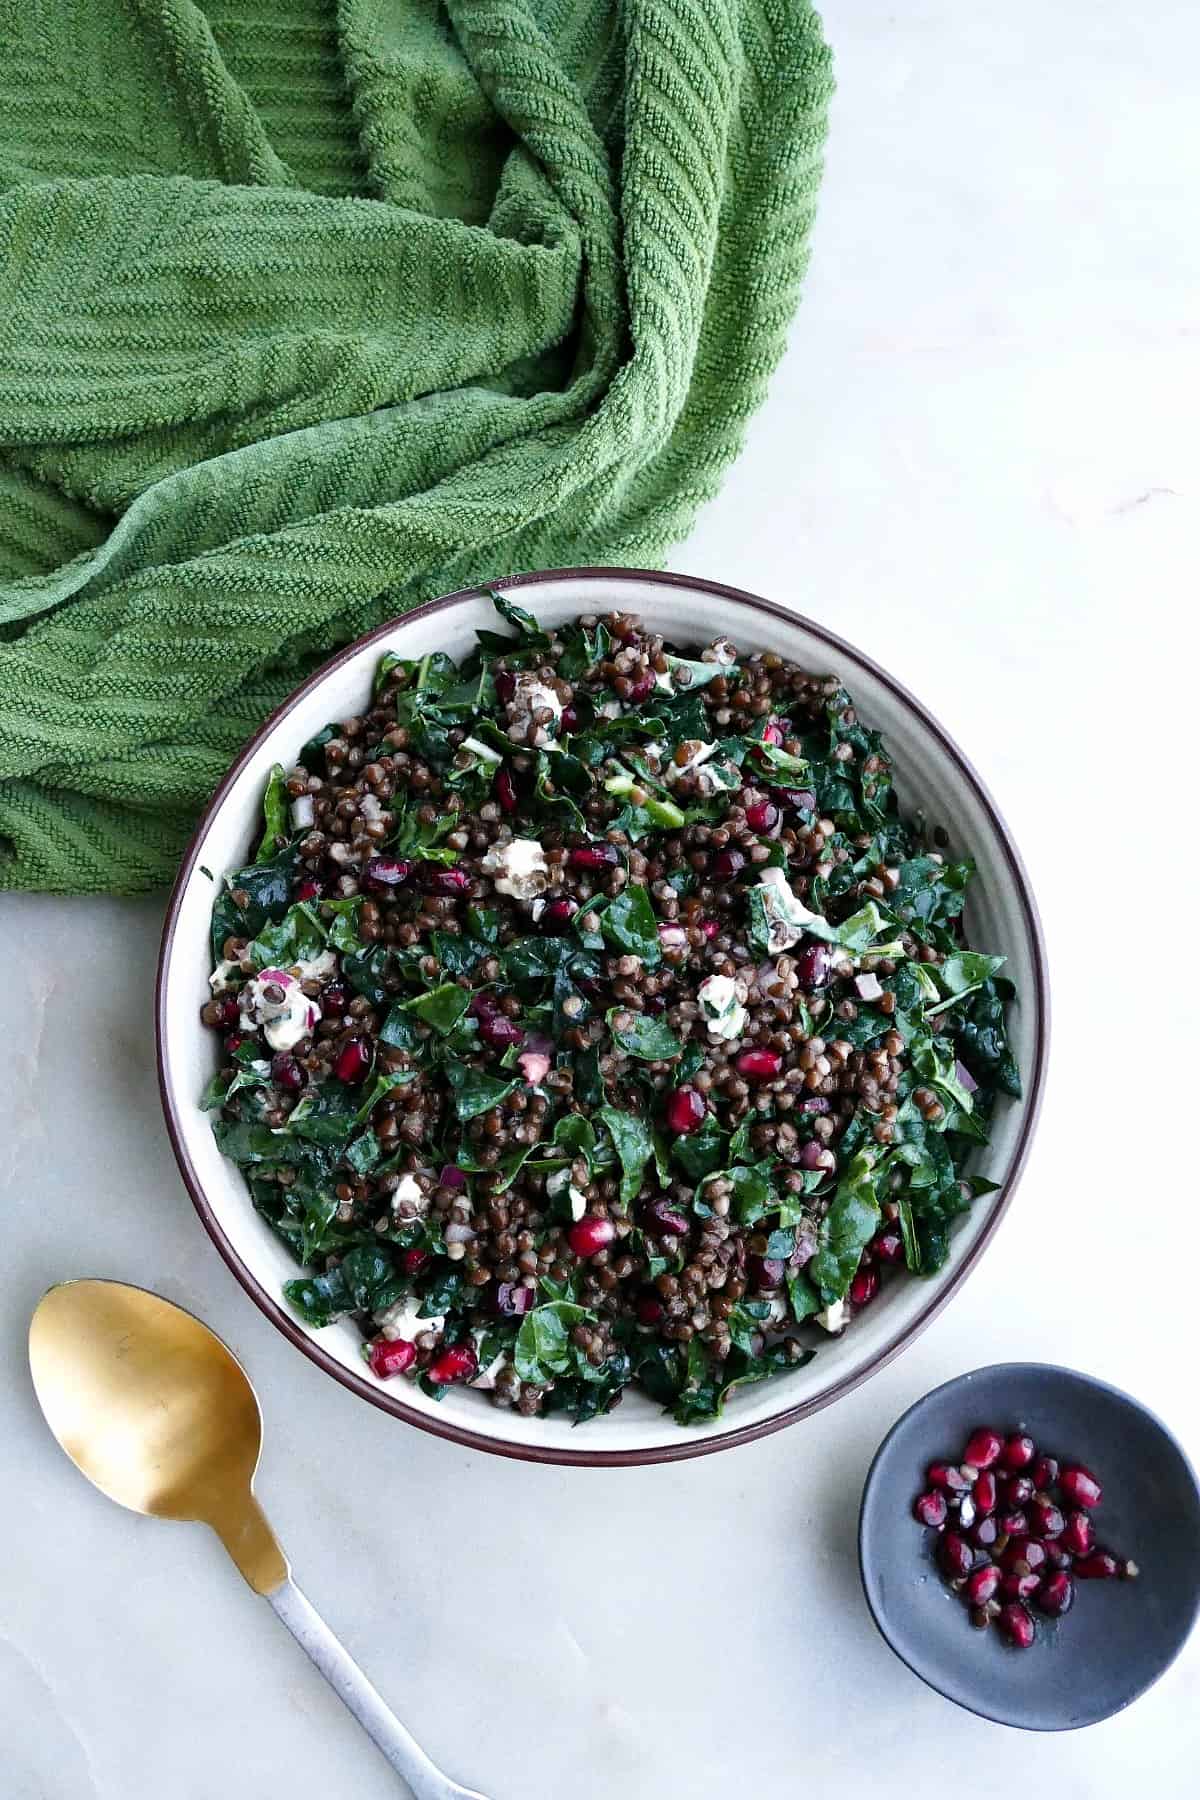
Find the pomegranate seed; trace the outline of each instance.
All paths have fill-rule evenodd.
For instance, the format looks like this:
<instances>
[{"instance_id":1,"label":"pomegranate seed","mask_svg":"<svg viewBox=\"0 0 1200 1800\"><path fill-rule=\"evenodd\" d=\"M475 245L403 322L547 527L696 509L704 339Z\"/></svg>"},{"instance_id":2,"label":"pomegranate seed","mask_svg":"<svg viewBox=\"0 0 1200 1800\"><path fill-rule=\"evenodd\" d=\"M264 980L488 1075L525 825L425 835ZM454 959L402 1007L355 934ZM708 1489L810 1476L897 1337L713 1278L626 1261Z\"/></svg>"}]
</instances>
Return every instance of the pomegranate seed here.
<instances>
[{"instance_id":1,"label":"pomegranate seed","mask_svg":"<svg viewBox=\"0 0 1200 1800\"><path fill-rule=\"evenodd\" d=\"M750 829L758 833L766 833L772 830L779 820L780 815L777 807L771 801L763 801L752 804L746 808L746 821Z\"/></svg>"},{"instance_id":2,"label":"pomegranate seed","mask_svg":"<svg viewBox=\"0 0 1200 1800\"><path fill-rule=\"evenodd\" d=\"M689 1222L686 1216L673 1208L664 1197L647 1203L642 1210L643 1227L657 1234L679 1237L685 1236L689 1229Z\"/></svg>"},{"instance_id":3,"label":"pomegranate seed","mask_svg":"<svg viewBox=\"0 0 1200 1800\"><path fill-rule=\"evenodd\" d=\"M1064 1528L1065 1520L1061 1511L1051 1502L1043 1498L1035 1498L1029 1509L1030 1526L1033 1533L1042 1539L1059 1537Z\"/></svg>"},{"instance_id":4,"label":"pomegranate seed","mask_svg":"<svg viewBox=\"0 0 1200 1800\"><path fill-rule=\"evenodd\" d=\"M615 1238L615 1226L609 1218L595 1215L586 1215L572 1225L568 1234L568 1241L571 1249L576 1256L586 1259L607 1248Z\"/></svg>"},{"instance_id":5,"label":"pomegranate seed","mask_svg":"<svg viewBox=\"0 0 1200 1800\"><path fill-rule=\"evenodd\" d=\"M237 998L231 995L223 999L220 1003L220 1015L219 1024L231 1028L237 1025L239 1014L239 1006Z\"/></svg>"},{"instance_id":6,"label":"pomegranate seed","mask_svg":"<svg viewBox=\"0 0 1200 1800\"><path fill-rule=\"evenodd\" d=\"M1051 1616L1061 1616L1071 1609L1075 1596L1075 1587L1070 1575L1064 1572L1057 1572L1045 1578L1040 1584L1034 1598L1034 1603L1040 1611Z\"/></svg>"},{"instance_id":7,"label":"pomegranate seed","mask_svg":"<svg viewBox=\"0 0 1200 1800\"><path fill-rule=\"evenodd\" d=\"M559 735L567 735L576 731L579 725L579 721L577 711L573 705L568 704L564 708L559 721Z\"/></svg>"},{"instance_id":8,"label":"pomegranate seed","mask_svg":"<svg viewBox=\"0 0 1200 1800\"><path fill-rule=\"evenodd\" d=\"M512 1046L522 1044L525 1038L524 1030L513 1021L500 1013L490 1013L479 1017L479 1035L481 1040L491 1048L502 1051Z\"/></svg>"},{"instance_id":9,"label":"pomegranate seed","mask_svg":"<svg viewBox=\"0 0 1200 1800\"><path fill-rule=\"evenodd\" d=\"M816 796L814 791L788 788L776 788L772 790L783 804L802 811L812 812L816 810Z\"/></svg>"},{"instance_id":10,"label":"pomegranate seed","mask_svg":"<svg viewBox=\"0 0 1200 1800\"><path fill-rule=\"evenodd\" d=\"M999 1539L999 1525L992 1515L985 1515L977 1520L970 1533L970 1541L981 1549L990 1551Z\"/></svg>"},{"instance_id":11,"label":"pomegranate seed","mask_svg":"<svg viewBox=\"0 0 1200 1800\"><path fill-rule=\"evenodd\" d=\"M1026 1435L1013 1435L1004 1443L1002 1453L1004 1466L1013 1470L1022 1470L1033 1462L1036 1454L1036 1447L1032 1438Z\"/></svg>"},{"instance_id":12,"label":"pomegranate seed","mask_svg":"<svg viewBox=\"0 0 1200 1800\"><path fill-rule=\"evenodd\" d=\"M371 892L385 894L403 885L410 879L415 865L409 860L383 856L374 856L367 860L363 872L364 883Z\"/></svg>"},{"instance_id":13,"label":"pomegranate seed","mask_svg":"<svg viewBox=\"0 0 1200 1800\"><path fill-rule=\"evenodd\" d=\"M984 1471L979 1476L972 1491L972 1496L980 1513L991 1513L997 1504L998 1494L996 1478L994 1474Z\"/></svg>"},{"instance_id":14,"label":"pomegranate seed","mask_svg":"<svg viewBox=\"0 0 1200 1800\"><path fill-rule=\"evenodd\" d=\"M782 1069L783 1059L781 1052L770 1050L756 1049L743 1052L735 1059L735 1066L738 1073L752 1080L769 1080L778 1075Z\"/></svg>"},{"instance_id":15,"label":"pomegranate seed","mask_svg":"<svg viewBox=\"0 0 1200 1800\"><path fill-rule=\"evenodd\" d=\"M1047 1491L1053 1487L1058 1480L1059 1464L1054 1458L1043 1456L1037 1460L1031 1473L1034 1486L1038 1491Z\"/></svg>"},{"instance_id":16,"label":"pomegranate seed","mask_svg":"<svg viewBox=\"0 0 1200 1800\"><path fill-rule=\"evenodd\" d=\"M879 1276L876 1270L869 1268L860 1268L852 1278L848 1292L851 1303L856 1307L862 1307L868 1304L877 1294L879 1286Z\"/></svg>"},{"instance_id":17,"label":"pomegranate seed","mask_svg":"<svg viewBox=\"0 0 1200 1800\"><path fill-rule=\"evenodd\" d=\"M948 1575L954 1578L964 1577L970 1572L974 1559L973 1550L963 1537L956 1532L950 1531L943 1536L938 1547L938 1557L942 1567Z\"/></svg>"},{"instance_id":18,"label":"pomegranate seed","mask_svg":"<svg viewBox=\"0 0 1200 1800\"><path fill-rule=\"evenodd\" d=\"M1123 1565L1110 1551L1097 1548L1086 1555L1077 1559L1074 1564L1074 1573L1077 1579L1111 1579L1121 1574Z\"/></svg>"},{"instance_id":19,"label":"pomegranate seed","mask_svg":"<svg viewBox=\"0 0 1200 1800\"><path fill-rule=\"evenodd\" d=\"M1016 1537L1026 1534L1029 1529L1028 1515L1024 1511L1016 1510L1001 1515L998 1521L1001 1532L1010 1537Z\"/></svg>"},{"instance_id":20,"label":"pomegranate seed","mask_svg":"<svg viewBox=\"0 0 1200 1800\"><path fill-rule=\"evenodd\" d=\"M1047 1563L1050 1568L1056 1570L1064 1570L1070 1568L1074 1560L1072 1554L1061 1547L1061 1539L1055 1539L1047 1543Z\"/></svg>"},{"instance_id":21,"label":"pomegranate seed","mask_svg":"<svg viewBox=\"0 0 1200 1800\"><path fill-rule=\"evenodd\" d=\"M662 1303L654 1293L644 1293L637 1299L635 1308L638 1321L645 1326L655 1326L662 1322L665 1310Z\"/></svg>"},{"instance_id":22,"label":"pomegranate seed","mask_svg":"<svg viewBox=\"0 0 1200 1800\"><path fill-rule=\"evenodd\" d=\"M807 992L817 991L828 983L832 966L829 950L820 941L813 941L799 949L794 961L794 970L800 988Z\"/></svg>"},{"instance_id":23,"label":"pomegranate seed","mask_svg":"<svg viewBox=\"0 0 1200 1800\"><path fill-rule=\"evenodd\" d=\"M348 1084L360 1083L370 1070L372 1062L372 1051L362 1039L351 1038L341 1047L334 1064L334 1073L337 1079Z\"/></svg>"},{"instance_id":24,"label":"pomegranate seed","mask_svg":"<svg viewBox=\"0 0 1200 1800\"><path fill-rule=\"evenodd\" d=\"M1085 1467L1076 1465L1062 1469L1059 1478L1059 1485L1064 1495L1074 1506L1091 1509L1099 1505L1102 1498L1102 1486Z\"/></svg>"},{"instance_id":25,"label":"pomegranate seed","mask_svg":"<svg viewBox=\"0 0 1200 1800\"><path fill-rule=\"evenodd\" d=\"M320 996L320 1002L323 1018L328 1019L341 1017L345 1012L347 1004L347 995L343 986L335 984L326 988Z\"/></svg>"},{"instance_id":26,"label":"pomegranate seed","mask_svg":"<svg viewBox=\"0 0 1200 1800\"><path fill-rule=\"evenodd\" d=\"M1022 1507L1031 1500L1035 1490L1032 1480L1026 1476L1009 1477L1005 1487L1006 1502L1013 1507Z\"/></svg>"},{"instance_id":27,"label":"pomegranate seed","mask_svg":"<svg viewBox=\"0 0 1200 1800\"><path fill-rule=\"evenodd\" d=\"M775 747L782 746L785 740L784 728L780 722L772 719L766 722L762 728L760 741Z\"/></svg>"},{"instance_id":28,"label":"pomegranate seed","mask_svg":"<svg viewBox=\"0 0 1200 1800\"><path fill-rule=\"evenodd\" d=\"M668 1098L666 1110L667 1123L672 1131L680 1135L686 1135L696 1130L706 1117L707 1109L703 1098L694 1087L684 1086L675 1090Z\"/></svg>"},{"instance_id":29,"label":"pomegranate seed","mask_svg":"<svg viewBox=\"0 0 1200 1800\"><path fill-rule=\"evenodd\" d=\"M422 872L422 885L427 892L444 896L453 896L464 892L470 885L470 877L466 871L456 867L444 868L427 865Z\"/></svg>"},{"instance_id":30,"label":"pomegranate seed","mask_svg":"<svg viewBox=\"0 0 1200 1800\"><path fill-rule=\"evenodd\" d=\"M381 1378L403 1373L413 1366L416 1360L417 1353L414 1344L401 1340L390 1340L380 1337L371 1342L369 1353L369 1364L374 1373Z\"/></svg>"},{"instance_id":31,"label":"pomegranate seed","mask_svg":"<svg viewBox=\"0 0 1200 1800\"><path fill-rule=\"evenodd\" d=\"M1064 1550L1075 1556L1085 1555L1093 1548L1094 1534L1092 1522L1085 1512L1076 1510L1067 1514L1058 1542Z\"/></svg>"},{"instance_id":32,"label":"pomegranate seed","mask_svg":"<svg viewBox=\"0 0 1200 1800\"><path fill-rule=\"evenodd\" d=\"M445 1385L465 1380L475 1373L477 1366L477 1357L472 1345L462 1344L447 1349L431 1363L427 1371L429 1379L437 1385Z\"/></svg>"},{"instance_id":33,"label":"pomegranate seed","mask_svg":"<svg viewBox=\"0 0 1200 1800\"><path fill-rule=\"evenodd\" d=\"M325 891L322 883L314 877L309 876L301 879L295 884L293 891L293 897L298 902L310 901L321 897Z\"/></svg>"},{"instance_id":34,"label":"pomegranate seed","mask_svg":"<svg viewBox=\"0 0 1200 1800\"><path fill-rule=\"evenodd\" d=\"M511 814L518 810L518 798L516 786L511 771L502 764L496 771L493 781L493 793L499 805L504 812Z\"/></svg>"},{"instance_id":35,"label":"pomegranate seed","mask_svg":"<svg viewBox=\"0 0 1200 1800\"><path fill-rule=\"evenodd\" d=\"M273 1057L271 1065L272 1080L278 1086L289 1091L296 1091L303 1087L305 1080L304 1072L296 1058L285 1052L280 1052Z\"/></svg>"},{"instance_id":36,"label":"pomegranate seed","mask_svg":"<svg viewBox=\"0 0 1200 1800\"><path fill-rule=\"evenodd\" d=\"M939 1529L945 1524L948 1510L945 1494L937 1490L929 1490L917 1497L913 1505L913 1515L919 1523L931 1529Z\"/></svg>"},{"instance_id":37,"label":"pomegranate seed","mask_svg":"<svg viewBox=\"0 0 1200 1800\"><path fill-rule=\"evenodd\" d=\"M416 1275L427 1265L430 1259L430 1253L419 1247L413 1247L403 1251L400 1259L403 1270L410 1275Z\"/></svg>"},{"instance_id":38,"label":"pomegranate seed","mask_svg":"<svg viewBox=\"0 0 1200 1800\"><path fill-rule=\"evenodd\" d=\"M572 867L587 870L599 870L616 866L620 859L616 846L609 843L602 843L575 847L570 850L568 860Z\"/></svg>"},{"instance_id":39,"label":"pomegranate seed","mask_svg":"<svg viewBox=\"0 0 1200 1800\"><path fill-rule=\"evenodd\" d=\"M879 1234L873 1241L871 1246L877 1259L884 1264L895 1264L903 1258L903 1242L901 1234L897 1231L888 1230Z\"/></svg>"},{"instance_id":40,"label":"pomegranate seed","mask_svg":"<svg viewBox=\"0 0 1200 1800\"><path fill-rule=\"evenodd\" d=\"M1044 1568L1047 1560L1046 1546L1039 1540L1029 1536L1018 1536L1011 1539L1001 1556L1001 1564L1009 1573L1035 1572Z\"/></svg>"},{"instance_id":41,"label":"pomegranate seed","mask_svg":"<svg viewBox=\"0 0 1200 1800\"><path fill-rule=\"evenodd\" d=\"M971 1465L978 1470L985 1470L997 1461L1003 1448L1003 1441L996 1431L986 1428L975 1431L968 1440L963 1453L963 1461Z\"/></svg>"},{"instance_id":42,"label":"pomegranate seed","mask_svg":"<svg viewBox=\"0 0 1200 1800\"><path fill-rule=\"evenodd\" d=\"M536 1291L520 1284L506 1282L497 1285L494 1301L494 1310L502 1317L518 1317L533 1309L537 1303Z\"/></svg>"},{"instance_id":43,"label":"pomegranate seed","mask_svg":"<svg viewBox=\"0 0 1200 1800\"><path fill-rule=\"evenodd\" d=\"M243 1035L235 1032L227 1036L224 1040L224 1049L231 1054L235 1053L241 1046L244 1041Z\"/></svg>"},{"instance_id":44,"label":"pomegranate seed","mask_svg":"<svg viewBox=\"0 0 1200 1800\"><path fill-rule=\"evenodd\" d=\"M516 675L509 671L497 669L494 673L493 678L497 697L503 705L509 704L515 696L516 688Z\"/></svg>"},{"instance_id":45,"label":"pomegranate seed","mask_svg":"<svg viewBox=\"0 0 1200 1800\"><path fill-rule=\"evenodd\" d=\"M930 1485L952 1493L960 1493L968 1489L972 1484L957 1466L945 1463L930 1464L927 1470L927 1479Z\"/></svg>"},{"instance_id":46,"label":"pomegranate seed","mask_svg":"<svg viewBox=\"0 0 1200 1800\"><path fill-rule=\"evenodd\" d=\"M566 929L579 910L577 902L566 896L553 899L548 902L542 912L539 923L543 930L553 935L561 935Z\"/></svg>"},{"instance_id":47,"label":"pomegranate seed","mask_svg":"<svg viewBox=\"0 0 1200 1800\"><path fill-rule=\"evenodd\" d=\"M972 1571L968 1576L962 1591L965 1601L971 1605L982 1606L995 1595L1001 1581L1001 1572L995 1565L990 1563Z\"/></svg>"},{"instance_id":48,"label":"pomegranate seed","mask_svg":"<svg viewBox=\"0 0 1200 1800\"><path fill-rule=\"evenodd\" d=\"M1030 1647L1034 1643L1035 1630L1032 1618L1024 1606L1018 1602L1011 1602L1001 1608L996 1623L1002 1634L1012 1647L1024 1649Z\"/></svg>"},{"instance_id":49,"label":"pomegranate seed","mask_svg":"<svg viewBox=\"0 0 1200 1800\"><path fill-rule=\"evenodd\" d=\"M755 1255L747 1257L746 1274L752 1286L761 1291L770 1291L779 1288L783 1283L786 1271L786 1265L782 1260Z\"/></svg>"},{"instance_id":50,"label":"pomegranate seed","mask_svg":"<svg viewBox=\"0 0 1200 1800\"><path fill-rule=\"evenodd\" d=\"M732 879L746 866L746 858L743 852L731 847L717 852L712 858L711 867L713 875L720 879Z\"/></svg>"},{"instance_id":51,"label":"pomegranate seed","mask_svg":"<svg viewBox=\"0 0 1200 1800\"><path fill-rule=\"evenodd\" d=\"M1031 1598L1041 1586L1042 1578L1038 1573L1028 1572L1023 1574L1007 1573L1002 1576L999 1586L1000 1592L1004 1599L1012 1601L1021 1601Z\"/></svg>"},{"instance_id":52,"label":"pomegranate seed","mask_svg":"<svg viewBox=\"0 0 1200 1800\"><path fill-rule=\"evenodd\" d=\"M647 670L633 681L628 697L629 702L639 702L649 697L655 687L655 679L653 670Z\"/></svg>"}]
</instances>

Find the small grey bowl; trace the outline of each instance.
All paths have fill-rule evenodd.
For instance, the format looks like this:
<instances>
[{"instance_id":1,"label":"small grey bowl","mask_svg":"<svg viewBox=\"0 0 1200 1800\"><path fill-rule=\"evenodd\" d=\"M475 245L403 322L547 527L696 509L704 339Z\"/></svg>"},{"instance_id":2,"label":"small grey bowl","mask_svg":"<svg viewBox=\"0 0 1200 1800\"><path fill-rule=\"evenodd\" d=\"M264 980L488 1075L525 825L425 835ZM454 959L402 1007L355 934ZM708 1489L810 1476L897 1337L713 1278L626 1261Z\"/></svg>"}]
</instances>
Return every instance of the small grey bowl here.
<instances>
[{"instance_id":1,"label":"small grey bowl","mask_svg":"<svg viewBox=\"0 0 1200 1800\"><path fill-rule=\"evenodd\" d=\"M1028 1730L1065 1730L1093 1724L1123 1709L1161 1677L1183 1646L1200 1610L1200 1486L1183 1450L1161 1421L1128 1394L1083 1374L1051 1365L1012 1362L966 1373L925 1395L900 1418L882 1442L867 1475L859 1521L860 1570L867 1603L881 1635L915 1674L941 1694L984 1718ZM1012 1650L995 1631L972 1628L965 1605L943 1581L933 1558L936 1536L916 1523L910 1510L932 1461L957 1459L971 1430L982 1425L1029 1432L1044 1453L1088 1466L1102 1483L1103 1499L1094 1516L1097 1543L1137 1562L1138 1579L1079 1582L1074 1608L1059 1622L1035 1614L1038 1638L1029 1650Z\"/></svg>"}]
</instances>

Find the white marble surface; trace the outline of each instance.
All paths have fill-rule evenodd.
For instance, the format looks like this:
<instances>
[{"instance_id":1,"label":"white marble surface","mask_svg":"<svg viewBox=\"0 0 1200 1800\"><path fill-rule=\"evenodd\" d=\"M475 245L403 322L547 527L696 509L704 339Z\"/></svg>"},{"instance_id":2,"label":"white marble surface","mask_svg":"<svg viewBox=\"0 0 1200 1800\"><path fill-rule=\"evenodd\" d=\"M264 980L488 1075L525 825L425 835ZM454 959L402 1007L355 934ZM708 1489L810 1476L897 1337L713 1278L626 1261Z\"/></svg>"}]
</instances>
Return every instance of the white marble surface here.
<instances>
[{"instance_id":1,"label":"white marble surface","mask_svg":"<svg viewBox=\"0 0 1200 1800\"><path fill-rule=\"evenodd\" d=\"M153 1077L150 990L160 906L2 900L0 1014L10 1071L0 1154L5 1219L0 1514L0 1793L8 1800L247 1800L268 1791L385 1800L399 1785L203 1530L138 1520L98 1500L48 1440L23 1363L28 1312L47 1283L78 1272L150 1284L203 1314L241 1353L259 1386L269 1429L260 1488L303 1583L433 1755L495 1800L714 1800L730 1791L905 1796L948 1782L979 1800L1006 1800L1024 1784L1066 1800L1193 1793L1200 1742L1200 1640L1130 1712L1082 1734L1033 1739L976 1721L922 1688L877 1639L859 1600L852 1539L857 1490L876 1440L910 1399L959 1369L1020 1354L1085 1366L1147 1398L1200 1453L1194 1367L1194 1008L1188 874L1194 879L1193 671L1183 641L1194 614L1199 476L1195 89L1200 15L1182 0L1134 13L1110 0L1017 1L1005 8L833 0L826 10L841 80L813 268L792 348L738 468L675 563L793 602L863 644L927 700L973 755L1008 812L1041 896L1052 957L1056 1022L1051 1088L1031 1167L1006 1227L965 1290L914 1348L864 1389L809 1423L733 1454L645 1472L547 1471L472 1455L411 1431L351 1399L278 1338L224 1271L192 1214L161 1130Z\"/></svg>"}]
</instances>

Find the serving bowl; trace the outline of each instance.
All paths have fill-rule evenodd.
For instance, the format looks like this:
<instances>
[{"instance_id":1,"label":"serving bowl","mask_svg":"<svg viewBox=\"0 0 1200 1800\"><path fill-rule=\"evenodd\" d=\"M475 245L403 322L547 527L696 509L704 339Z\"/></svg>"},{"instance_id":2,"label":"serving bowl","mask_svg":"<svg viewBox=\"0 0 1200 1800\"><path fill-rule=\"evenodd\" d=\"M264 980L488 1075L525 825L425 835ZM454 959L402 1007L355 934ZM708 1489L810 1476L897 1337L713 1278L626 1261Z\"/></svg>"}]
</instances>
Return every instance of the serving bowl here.
<instances>
[{"instance_id":1,"label":"serving bowl","mask_svg":"<svg viewBox=\"0 0 1200 1800\"><path fill-rule=\"evenodd\" d=\"M735 1446L806 1416L850 1391L913 1340L961 1285L998 1226L1028 1153L1042 1093L1048 1024L1045 952L1028 878L996 806L963 754L927 711L877 664L824 628L764 599L699 578L617 569L582 569L521 576L498 584L549 625L612 609L640 614L651 628L686 644L727 636L742 650L773 650L816 671L839 674L865 722L886 735L904 808L946 828L952 854L971 854L979 868L964 914L970 940L1004 956L1021 998L1010 1025L1025 1097L998 1102L990 1145L973 1168L999 1185L957 1222L949 1262L935 1277L894 1280L842 1336L825 1341L807 1367L736 1394L722 1419L682 1428L645 1396L630 1390L617 1410L576 1430L563 1415L529 1419L491 1405L482 1394L453 1390L437 1403L413 1384L379 1381L361 1360L361 1335L349 1321L316 1330L291 1314L281 1293L297 1266L253 1208L240 1171L221 1156L199 1099L215 1067L215 1041L198 1016L208 992L210 913L222 873L244 865L260 827L262 793L273 763L291 766L301 746L327 723L359 711L379 657L389 650L413 659L438 650L462 658L474 648L476 627L496 625L493 604L477 589L445 596L379 628L330 660L267 720L217 789L187 850L168 905L157 982L158 1068L166 1122L181 1172L203 1224L230 1268L263 1312L296 1346L353 1392L416 1426L478 1449L535 1461L615 1466L677 1459Z\"/></svg>"}]
</instances>

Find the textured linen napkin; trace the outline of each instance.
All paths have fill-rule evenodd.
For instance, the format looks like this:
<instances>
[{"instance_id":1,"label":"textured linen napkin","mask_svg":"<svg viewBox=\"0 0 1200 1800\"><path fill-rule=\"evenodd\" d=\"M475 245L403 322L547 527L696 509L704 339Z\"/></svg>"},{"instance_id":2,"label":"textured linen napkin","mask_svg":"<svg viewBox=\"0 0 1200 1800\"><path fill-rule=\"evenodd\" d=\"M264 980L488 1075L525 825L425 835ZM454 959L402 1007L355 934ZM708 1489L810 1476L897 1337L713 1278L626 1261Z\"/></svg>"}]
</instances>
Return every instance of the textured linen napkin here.
<instances>
[{"instance_id":1,"label":"textured linen napkin","mask_svg":"<svg viewBox=\"0 0 1200 1800\"><path fill-rule=\"evenodd\" d=\"M0 0L0 885L68 891L143 891L167 880L198 810L247 735L322 657L363 630L440 592L533 566L658 562L719 484L782 349L805 261L832 77L816 14L796 0L323 0Z\"/></svg>"}]
</instances>

